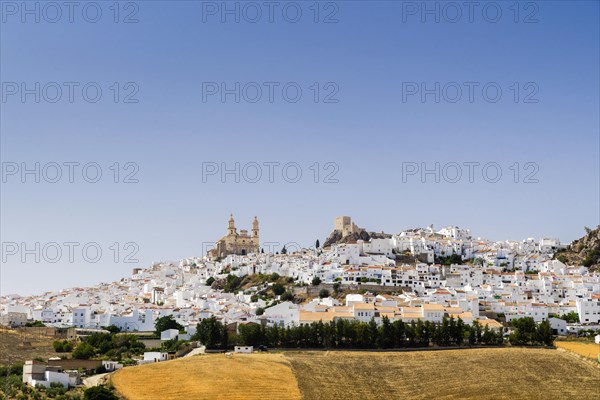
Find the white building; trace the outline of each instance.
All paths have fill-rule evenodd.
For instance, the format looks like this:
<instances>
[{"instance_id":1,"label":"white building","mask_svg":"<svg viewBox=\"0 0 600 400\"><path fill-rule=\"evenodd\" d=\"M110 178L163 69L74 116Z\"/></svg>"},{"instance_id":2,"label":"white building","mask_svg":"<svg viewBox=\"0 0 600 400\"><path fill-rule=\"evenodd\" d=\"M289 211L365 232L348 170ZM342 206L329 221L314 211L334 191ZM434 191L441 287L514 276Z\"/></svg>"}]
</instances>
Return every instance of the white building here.
<instances>
[{"instance_id":1,"label":"white building","mask_svg":"<svg viewBox=\"0 0 600 400\"><path fill-rule=\"evenodd\" d=\"M165 361L169 359L168 353L164 352L144 352L143 357L143 361L146 363L158 362Z\"/></svg>"},{"instance_id":2,"label":"white building","mask_svg":"<svg viewBox=\"0 0 600 400\"><path fill-rule=\"evenodd\" d=\"M279 304L275 306L265 309L263 316L264 315L269 323L281 326L288 326L293 324L297 324L299 320L299 309L298 305L288 301Z\"/></svg>"},{"instance_id":3,"label":"white building","mask_svg":"<svg viewBox=\"0 0 600 400\"><path fill-rule=\"evenodd\" d=\"M596 324L600 323L600 295L596 295L592 298L588 299L578 299L576 302L576 306L577 312L579 316L580 323L585 324Z\"/></svg>"}]
</instances>

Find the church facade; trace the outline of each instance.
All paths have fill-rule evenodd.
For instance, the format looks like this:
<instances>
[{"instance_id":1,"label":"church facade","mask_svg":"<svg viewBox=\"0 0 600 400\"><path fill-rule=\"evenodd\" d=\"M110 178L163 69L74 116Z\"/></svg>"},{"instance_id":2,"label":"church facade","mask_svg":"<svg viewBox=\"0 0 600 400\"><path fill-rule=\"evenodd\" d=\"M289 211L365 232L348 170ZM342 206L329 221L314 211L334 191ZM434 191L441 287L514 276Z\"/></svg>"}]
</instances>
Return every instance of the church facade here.
<instances>
[{"instance_id":1,"label":"church facade","mask_svg":"<svg viewBox=\"0 0 600 400\"><path fill-rule=\"evenodd\" d=\"M250 236L247 230L243 229L238 234L233 216L231 214L228 223L228 228L227 235L223 237L215 243L215 248L209 251L209 256L216 257L224 257L231 254L238 255L245 255L251 253L259 253L259 223L257 218L255 215L252 225L252 231Z\"/></svg>"}]
</instances>

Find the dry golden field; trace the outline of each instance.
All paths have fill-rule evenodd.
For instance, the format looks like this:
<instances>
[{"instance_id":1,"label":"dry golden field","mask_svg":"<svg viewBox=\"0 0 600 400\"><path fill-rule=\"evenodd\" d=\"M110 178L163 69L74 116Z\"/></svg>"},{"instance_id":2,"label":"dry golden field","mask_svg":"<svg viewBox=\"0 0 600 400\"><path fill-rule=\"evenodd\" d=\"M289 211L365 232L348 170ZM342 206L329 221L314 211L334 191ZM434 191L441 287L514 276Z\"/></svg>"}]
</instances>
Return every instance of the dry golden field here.
<instances>
[{"instance_id":1,"label":"dry golden field","mask_svg":"<svg viewBox=\"0 0 600 400\"><path fill-rule=\"evenodd\" d=\"M112 376L111 380L117 391L130 400L211 399L246 400L261 399L283 399L298 400L302 398L295 378L288 362L282 354L268 354L236 355L230 359L221 354L196 356L165 362L123 369Z\"/></svg>"},{"instance_id":2,"label":"dry golden field","mask_svg":"<svg viewBox=\"0 0 600 400\"><path fill-rule=\"evenodd\" d=\"M597 399L600 386L600 369L563 352L546 349L500 348L459 350L402 352L378 352L304 351L270 354L236 355L229 360L223 355L205 355L167 362L123 369L113 376L112 381L118 391L130 400L160 399L301 399L310 400L345 399L539 399Z\"/></svg>"},{"instance_id":3,"label":"dry golden field","mask_svg":"<svg viewBox=\"0 0 600 400\"><path fill-rule=\"evenodd\" d=\"M598 360L598 356L600 352L600 345L592 342L587 343L574 341L556 341L555 344L557 347L565 349L594 360Z\"/></svg>"},{"instance_id":4,"label":"dry golden field","mask_svg":"<svg viewBox=\"0 0 600 400\"><path fill-rule=\"evenodd\" d=\"M321 352L289 354L292 366L305 399L315 400L336 399L532 399L598 399L600 384L600 370L559 351L544 349L502 348L498 349L481 349L409 352L401 353L340 352Z\"/></svg>"}]
</instances>

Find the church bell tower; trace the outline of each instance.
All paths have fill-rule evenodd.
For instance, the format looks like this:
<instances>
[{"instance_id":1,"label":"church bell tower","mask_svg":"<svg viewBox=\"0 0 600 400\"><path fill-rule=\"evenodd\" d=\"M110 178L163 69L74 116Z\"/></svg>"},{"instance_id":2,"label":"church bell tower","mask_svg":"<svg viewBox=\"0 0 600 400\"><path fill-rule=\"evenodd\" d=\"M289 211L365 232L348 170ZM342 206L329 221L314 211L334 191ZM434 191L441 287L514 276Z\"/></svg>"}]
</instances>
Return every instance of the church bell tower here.
<instances>
[{"instance_id":1,"label":"church bell tower","mask_svg":"<svg viewBox=\"0 0 600 400\"><path fill-rule=\"evenodd\" d=\"M256 216L255 216L253 221L252 224L252 242L253 244L256 248L256 252L258 252L259 242L259 222Z\"/></svg>"},{"instance_id":2,"label":"church bell tower","mask_svg":"<svg viewBox=\"0 0 600 400\"><path fill-rule=\"evenodd\" d=\"M236 231L233 215L231 213L230 216L228 223L228 236L234 236L237 234Z\"/></svg>"}]
</instances>

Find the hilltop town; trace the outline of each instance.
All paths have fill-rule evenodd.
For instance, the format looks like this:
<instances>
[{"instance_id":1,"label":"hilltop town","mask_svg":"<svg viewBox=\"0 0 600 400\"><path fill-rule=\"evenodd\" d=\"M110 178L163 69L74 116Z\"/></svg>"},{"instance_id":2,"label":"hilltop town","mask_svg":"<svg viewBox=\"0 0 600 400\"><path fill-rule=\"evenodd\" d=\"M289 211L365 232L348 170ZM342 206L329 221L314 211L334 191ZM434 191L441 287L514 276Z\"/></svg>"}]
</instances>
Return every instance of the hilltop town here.
<instances>
[{"instance_id":1,"label":"hilltop town","mask_svg":"<svg viewBox=\"0 0 600 400\"><path fill-rule=\"evenodd\" d=\"M6 348L7 358L26 362L10 366L8 374L22 374L22 385L9 384L7 393L25 395L31 391L68 392L75 398L84 384L115 398L102 384L108 373L132 366L203 354L208 350L247 353L272 347L291 348L381 349L461 346L533 345L552 345L555 336L581 335L600 338L600 273L582 265L567 265L560 258L576 247L580 255L589 251L576 243L566 246L550 238L495 242L472 236L469 230L452 226L437 230L432 226L401 231L397 234L367 232L347 216L337 217L323 248L316 242L314 247L265 252L260 245L258 217L253 217L251 234L237 228L232 214L227 222L227 232L206 254L173 262L159 262L147 268L134 268L129 277L88 288L73 288L31 296L7 295L0 298L0 326L17 347L17 354ZM36 352L26 338L18 342L19 335L46 337L46 347ZM43 359L51 342L55 352L64 354ZM116 379L121 391L129 391L126 380ZM599 232L589 230L588 237Z\"/></svg>"},{"instance_id":2,"label":"hilltop town","mask_svg":"<svg viewBox=\"0 0 600 400\"><path fill-rule=\"evenodd\" d=\"M492 327L499 327L515 318L531 317L537 322L549 319L556 333L600 328L600 272L591 272L584 265L567 265L554 256L567 247L555 239L545 238L495 242L473 237L468 229L448 227L437 230L432 226L372 237L347 217L335 218L334 228L326 247L303 248L293 252L269 253L259 250L258 219L254 218L251 237L244 229L239 234L232 215L229 220L227 233L208 254L183 259L178 262L161 262L146 268L135 268L131 275L113 283L103 283L91 288L73 288L26 297L11 295L1 297L0 324L16 327L37 321L51 327L68 327L92 329L113 326L125 331L154 331L157 318L170 315L192 335L200 321L213 316L225 324L256 323L290 326L317 321L333 321L337 319L374 320L379 323L384 315L391 320L440 322L444 316L458 318L469 324L476 320ZM564 315L578 315L575 321L556 318ZM349 240L361 236L369 239Z\"/></svg>"}]
</instances>

